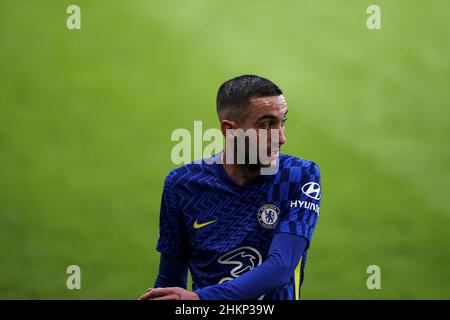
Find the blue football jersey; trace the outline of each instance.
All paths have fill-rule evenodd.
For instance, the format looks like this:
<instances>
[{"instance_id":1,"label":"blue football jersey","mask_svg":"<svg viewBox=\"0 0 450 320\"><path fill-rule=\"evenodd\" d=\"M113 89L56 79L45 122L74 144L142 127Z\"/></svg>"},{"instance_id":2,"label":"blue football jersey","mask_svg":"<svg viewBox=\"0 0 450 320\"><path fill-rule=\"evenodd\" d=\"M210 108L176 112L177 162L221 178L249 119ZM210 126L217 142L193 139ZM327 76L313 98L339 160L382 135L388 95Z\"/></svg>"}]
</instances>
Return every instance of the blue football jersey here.
<instances>
[{"instance_id":1,"label":"blue football jersey","mask_svg":"<svg viewBox=\"0 0 450 320\"><path fill-rule=\"evenodd\" d=\"M304 237L307 241L307 247L287 285L272 292L268 292L262 297L254 297L275 300L290 300L299 299L308 249L319 216L321 196L321 185L319 168L314 162L287 155L280 154L278 161L278 170L276 174L256 176L243 186L237 185L226 173L222 164L203 161L196 161L173 170L167 175L164 185L160 216L160 232L156 250L162 253L184 255L187 259L193 283L191 288L194 290L234 279L258 266L266 259L272 239L277 232L288 233Z\"/></svg>"}]
</instances>

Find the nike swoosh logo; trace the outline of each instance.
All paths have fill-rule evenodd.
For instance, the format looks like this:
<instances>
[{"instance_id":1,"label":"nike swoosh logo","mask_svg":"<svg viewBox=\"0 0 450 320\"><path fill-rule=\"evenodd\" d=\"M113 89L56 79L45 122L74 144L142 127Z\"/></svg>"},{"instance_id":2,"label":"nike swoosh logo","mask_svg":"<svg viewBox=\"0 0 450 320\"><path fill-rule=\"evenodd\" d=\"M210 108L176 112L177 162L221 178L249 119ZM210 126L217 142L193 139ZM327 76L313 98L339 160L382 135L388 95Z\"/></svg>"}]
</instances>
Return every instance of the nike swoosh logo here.
<instances>
[{"instance_id":1,"label":"nike swoosh logo","mask_svg":"<svg viewBox=\"0 0 450 320\"><path fill-rule=\"evenodd\" d=\"M200 225L197 221L197 219L194 224L194 228L197 229L202 228L217 221L218 220L209 221L204 223L200 223Z\"/></svg>"}]
</instances>

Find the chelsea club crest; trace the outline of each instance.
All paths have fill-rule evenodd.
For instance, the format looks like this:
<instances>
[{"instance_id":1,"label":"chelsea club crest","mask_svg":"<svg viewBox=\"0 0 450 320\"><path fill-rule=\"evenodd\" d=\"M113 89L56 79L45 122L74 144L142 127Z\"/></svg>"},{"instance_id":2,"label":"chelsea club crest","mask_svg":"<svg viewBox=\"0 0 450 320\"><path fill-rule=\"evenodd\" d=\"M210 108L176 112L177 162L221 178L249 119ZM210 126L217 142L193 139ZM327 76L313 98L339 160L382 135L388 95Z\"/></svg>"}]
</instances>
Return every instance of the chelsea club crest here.
<instances>
[{"instance_id":1,"label":"chelsea club crest","mask_svg":"<svg viewBox=\"0 0 450 320\"><path fill-rule=\"evenodd\" d=\"M279 219L280 211L278 207L272 204L266 204L260 208L257 215L259 223L264 227L270 229L275 228L277 224Z\"/></svg>"}]
</instances>

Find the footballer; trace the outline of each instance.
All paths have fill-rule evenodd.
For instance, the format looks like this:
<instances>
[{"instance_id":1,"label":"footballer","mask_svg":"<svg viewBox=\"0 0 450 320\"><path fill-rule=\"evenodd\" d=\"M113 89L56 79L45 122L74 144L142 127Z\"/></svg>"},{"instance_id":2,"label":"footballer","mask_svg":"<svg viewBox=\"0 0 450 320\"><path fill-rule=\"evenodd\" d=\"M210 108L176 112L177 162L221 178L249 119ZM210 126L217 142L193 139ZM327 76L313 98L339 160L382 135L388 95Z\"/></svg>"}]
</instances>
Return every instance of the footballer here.
<instances>
[{"instance_id":1,"label":"footballer","mask_svg":"<svg viewBox=\"0 0 450 320\"><path fill-rule=\"evenodd\" d=\"M307 256L314 230L318 220L321 198L321 182L319 169L315 162L280 153L279 149L286 142L285 126L288 109L282 90L270 80L254 75L243 75L224 82L217 92L216 106L221 130L226 139L236 130L276 131L278 149L272 149L273 143L269 135L265 152L272 157L270 163L276 162L278 168L271 174L261 174L263 168L269 165L267 161L250 162L247 155L244 162L227 160L235 158L236 148L230 148L227 143L223 151L209 158L193 162L172 170L165 179L160 212L160 232L156 249L161 253L158 277L153 286L139 299L170 300L299 300ZM192 291L186 290L188 269L192 278ZM258 141L258 148L265 144Z\"/></svg>"}]
</instances>

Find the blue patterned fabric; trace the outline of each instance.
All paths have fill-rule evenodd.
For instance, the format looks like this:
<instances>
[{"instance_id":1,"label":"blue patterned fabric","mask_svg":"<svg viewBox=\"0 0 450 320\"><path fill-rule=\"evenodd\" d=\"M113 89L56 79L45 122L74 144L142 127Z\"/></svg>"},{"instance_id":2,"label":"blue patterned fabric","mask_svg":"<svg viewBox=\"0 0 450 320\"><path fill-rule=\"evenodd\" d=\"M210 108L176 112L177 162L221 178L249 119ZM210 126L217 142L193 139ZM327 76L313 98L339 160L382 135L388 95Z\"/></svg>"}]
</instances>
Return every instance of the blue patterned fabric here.
<instances>
[{"instance_id":1,"label":"blue patterned fabric","mask_svg":"<svg viewBox=\"0 0 450 320\"><path fill-rule=\"evenodd\" d=\"M304 237L308 242L302 258L297 280L294 272L291 276L288 285L264 295L264 299L291 300L296 298L295 287L303 282L307 253L319 215L321 196L319 167L313 162L280 153L278 172L274 175L258 176L242 187L236 184L228 177L221 163L207 164L211 161L197 161L172 170L165 179L160 215L160 232L156 250L162 253L186 257L193 282L193 290L231 280L256 267L266 259L273 236L277 233L289 233ZM217 159L220 154L212 157Z\"/></svg>"}]
</instances>

